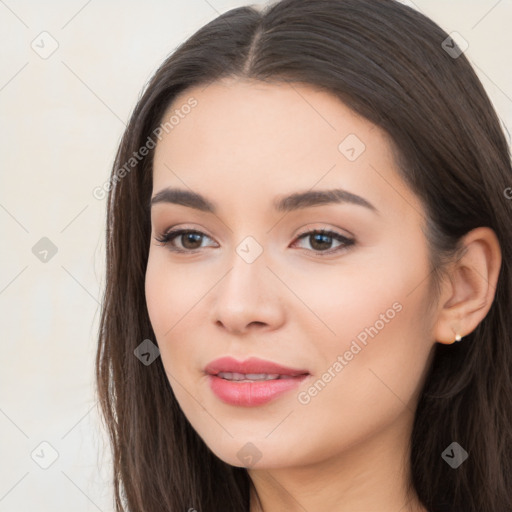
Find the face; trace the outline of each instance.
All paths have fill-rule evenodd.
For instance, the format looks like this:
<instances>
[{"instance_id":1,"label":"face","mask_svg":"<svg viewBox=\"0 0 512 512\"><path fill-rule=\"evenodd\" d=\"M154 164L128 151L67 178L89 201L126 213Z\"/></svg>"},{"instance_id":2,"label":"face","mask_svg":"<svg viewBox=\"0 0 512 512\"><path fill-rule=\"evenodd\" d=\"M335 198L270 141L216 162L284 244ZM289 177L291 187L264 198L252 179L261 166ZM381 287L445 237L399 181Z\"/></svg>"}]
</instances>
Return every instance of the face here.
<instances>
[{"instance_id":1,"label":"face","mask_svg":"<svg viewBox=\"0 0 512 512\"><path fill-rule=\"evenodd\" d=\"M382 432L396 432L397 442L405 443L404 430L410 424L434 343L430 311L428 246L422 228L424 221L422 204L398 176L388 138L379 128L357 115L334 96L305 85L226 80L181 92L163 118L178 115L155 148L151 218L152 236L146 278L146 302L165 370L181 409L199 435L217 456L232 465L264 468L309 465L366 444ZM175 191L202 195L202 204L195 198Z\"/></svg>"}]
</instances>

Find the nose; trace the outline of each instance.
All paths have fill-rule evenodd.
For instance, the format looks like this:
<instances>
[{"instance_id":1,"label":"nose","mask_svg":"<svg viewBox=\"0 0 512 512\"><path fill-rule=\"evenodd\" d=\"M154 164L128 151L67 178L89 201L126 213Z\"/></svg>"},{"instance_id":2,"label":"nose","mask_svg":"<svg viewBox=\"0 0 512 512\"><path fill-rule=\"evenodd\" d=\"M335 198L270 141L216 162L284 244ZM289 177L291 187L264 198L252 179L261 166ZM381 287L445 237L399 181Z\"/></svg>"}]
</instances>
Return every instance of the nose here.
<instances>
[{"instance_id":1,"label":"nose","mask_svg":"<svg viewBox=\"0 0 512 512\"><path fill-rule=\"evenodd\" d=\"M216 291L213 303L213 317L217 326L231 333L242 334L247 333L255 329L262 330L274 330L280 327L285 321L285 313L283 291L283 286L272 271L267 266L264 253L253 262L247 262L236 253L232 260L232 266L230 270L216 287Z\"/></svg>"}]
</instances>

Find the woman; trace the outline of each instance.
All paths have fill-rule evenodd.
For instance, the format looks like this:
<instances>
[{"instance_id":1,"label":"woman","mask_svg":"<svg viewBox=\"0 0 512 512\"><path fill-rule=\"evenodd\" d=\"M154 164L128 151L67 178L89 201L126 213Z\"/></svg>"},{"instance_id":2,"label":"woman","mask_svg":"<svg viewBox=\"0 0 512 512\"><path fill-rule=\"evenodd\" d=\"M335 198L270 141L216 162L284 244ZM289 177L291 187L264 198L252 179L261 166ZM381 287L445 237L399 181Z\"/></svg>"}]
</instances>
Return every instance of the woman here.
<instances>
[{"instance_id":1,"label":"woman","mask_svg":"<svg viewBox=\"0 0 512 512\"><path fill-rule=\"evenodd\" d=\"M350 511L512 511L511 293L512 205L505 192L512 184L510 157L498 117L460 47L430 19L392 0L281 0L262 11L249 7L230 10L198 31L161 65L137 104L117 154L108 201L107 277L97 358L98 392L113 447L115 496L117 511Z\"/></svg>"}]
</instances>

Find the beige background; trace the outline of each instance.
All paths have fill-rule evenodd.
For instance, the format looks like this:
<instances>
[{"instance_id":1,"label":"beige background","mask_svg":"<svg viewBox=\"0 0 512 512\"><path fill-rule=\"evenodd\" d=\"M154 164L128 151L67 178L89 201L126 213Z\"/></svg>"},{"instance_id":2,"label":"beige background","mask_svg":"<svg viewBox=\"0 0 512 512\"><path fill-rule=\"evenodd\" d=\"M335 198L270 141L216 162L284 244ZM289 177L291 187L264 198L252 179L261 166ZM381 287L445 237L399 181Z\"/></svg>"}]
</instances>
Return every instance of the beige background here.
<instances>
[{"instance_id":1,"label":"beige background","mask_svg":"<svg viewBox=\"0 0 512 512\"><path fill-rule=\"evenodd\" d=\"M106 182L125 123L146 81L167 55L190 34L222 12L247 2L232 0L102 1L47 2L0 0L0 109L1 113L0 136L0 227L1 231L0 302L3 353L0 362L0 512L112 511L109 458L98 418L93 385L93 368L101 291L104 283L103 269L105 200L96 200L91 191ZM416 7L439 23L448 32L457 31L469 42L467 53L505 124L512 128L512 2L508 0L449 1L413 0ZM58 249L55 255L44 253L45 245L31 249L45 236ZM53 54L45 55L58 45Z\"/></svg>"}]
</instances>

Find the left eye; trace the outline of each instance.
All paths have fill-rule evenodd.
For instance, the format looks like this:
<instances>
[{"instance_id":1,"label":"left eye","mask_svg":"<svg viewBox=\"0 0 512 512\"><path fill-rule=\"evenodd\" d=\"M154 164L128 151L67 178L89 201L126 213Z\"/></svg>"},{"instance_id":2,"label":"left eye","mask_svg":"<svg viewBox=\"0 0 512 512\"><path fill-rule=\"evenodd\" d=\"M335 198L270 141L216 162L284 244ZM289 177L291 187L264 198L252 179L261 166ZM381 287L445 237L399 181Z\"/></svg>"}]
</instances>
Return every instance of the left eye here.
<instances>
[{"instance_id":1,"label":"left eye","mask_svg":"<svg viewBox=\"0 0 512 512\"><path fill-rule=\"evenodd\" d=\"M310 231L299 236L297 240L300 241L305 240L309 241L311 246L314 250L314 252L318 252L331 253L354 244L354 240L346 237L334 231L314 230L315 231ZM332 246L333 240L339 241L339 245L332 250Z\"/></svg>"},{"instance_id":2,"label":"left eye","mask_svg":"<svg viewBox=\"0 0 512 512\"><path fill-rule=\"evenodd\" d=\"M336 232L323 230L314 230L299 235L293 245L304 240L309 241L312 251L318 253L332 253L353 245L355 241ZM201 248L203 239L207 238L211 240L206 234L196 230L178 229L179 230L169 231L155 239L165 246L169 246L170 250L176 252L193 252ZM181 246L177 246L173 243L176 239L181 241ZM339 245L333 249L332 245L335 240Z\"/></svg>"}]
</instances>

